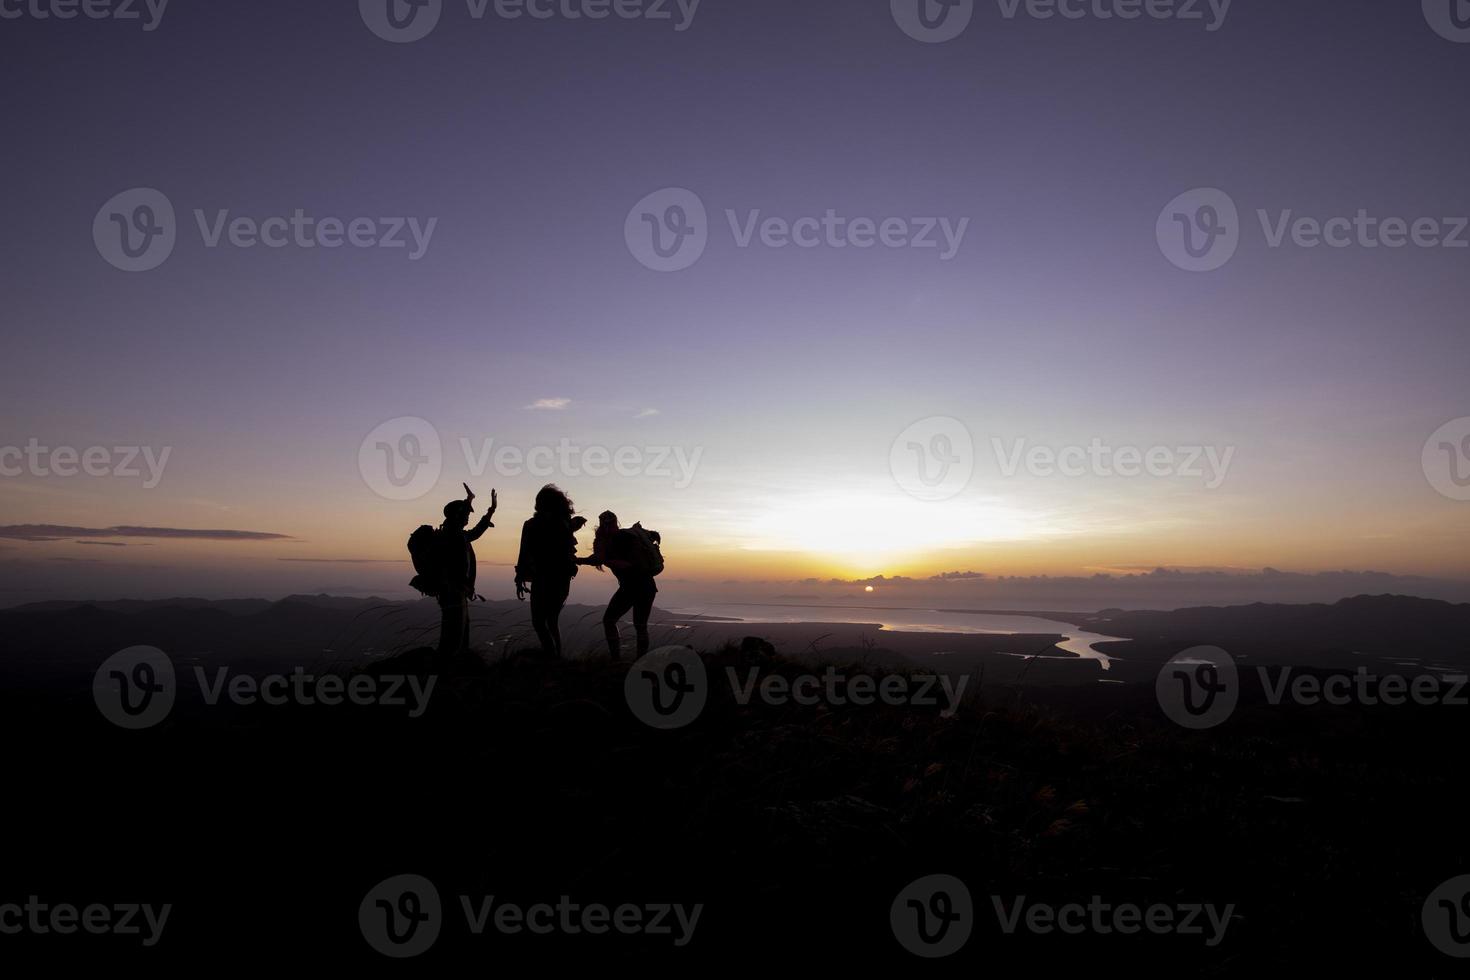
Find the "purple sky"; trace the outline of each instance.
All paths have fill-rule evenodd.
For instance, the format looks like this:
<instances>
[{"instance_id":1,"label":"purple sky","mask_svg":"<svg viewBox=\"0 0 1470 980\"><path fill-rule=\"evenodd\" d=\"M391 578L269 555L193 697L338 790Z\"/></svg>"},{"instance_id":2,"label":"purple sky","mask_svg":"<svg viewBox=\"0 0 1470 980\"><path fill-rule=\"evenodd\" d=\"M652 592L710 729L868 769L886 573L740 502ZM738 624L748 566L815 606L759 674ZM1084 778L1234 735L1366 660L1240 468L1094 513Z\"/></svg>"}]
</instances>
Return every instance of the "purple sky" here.
<instances>
[{"instance_id":1,"label":"purple sky","mask_svg":"<svg viewBox=\"0 0 1470 980\"><path fill-rule=\"evenodd\" d=\"M1236 0L1218 31L1198 21L1006 18L997 2L978 2L968 31L948 43L922 44L900 31L887 1L703 0L685 31L672 20L473 19L464 0L446 0L437 28L414 44L381 41L350 2L172 0L154 31L122 21L0 19L6 138L0 146L6 380L1 445L170 447L162 480L26 474L0 479L0 524L231 529L289 535L289 541L121 540L126 548L2 538L0 600L172 590L268 595L316 585L366 588L400 580L401 542L470 476L483 497L498 485L504 509L481 560L507 562L539 477L468 470L458 441L699 450L693 479L555 474L588 513L608 507L673 532L692 581L926 575L952 570L1069 575L1153 567L1382 571L1468 580L1467 503L1435 492L1420 460L1431 432L1470 413L1469 248L1271 248L1255 213L1446 219L1470 214L1470 140L1452 100L1470 78L1470 47L1437 36L1417 3ZM264 219L301 209L313 217L437 219L428 249L205 247L193 211ZM1047 446L1234 447L1224 481L1000 473L991 439ZM745 216L969 219L957 249L738 247L725 211ZM890 446L911 422L937 416L961 420L975 442L974 478L944 502L914 501L890 472ZM100 257L90 229L104 201L137 186L161 190L177 211L177 246L156 270L122 273ZM1240 207L1240 248L1223 269L1185 273L1161 253L1154 222L1176 194L1220 187ZM691 189L708 209L708 248L689 269L659 274L634 260L623 223L640 198L670 186ZM385 500L358 469L358 446L378 424L406 415L430 420L444 442L442 477L416 500ZM281 558L352 559L322 574Z\"/></svg>"}]
</instances>

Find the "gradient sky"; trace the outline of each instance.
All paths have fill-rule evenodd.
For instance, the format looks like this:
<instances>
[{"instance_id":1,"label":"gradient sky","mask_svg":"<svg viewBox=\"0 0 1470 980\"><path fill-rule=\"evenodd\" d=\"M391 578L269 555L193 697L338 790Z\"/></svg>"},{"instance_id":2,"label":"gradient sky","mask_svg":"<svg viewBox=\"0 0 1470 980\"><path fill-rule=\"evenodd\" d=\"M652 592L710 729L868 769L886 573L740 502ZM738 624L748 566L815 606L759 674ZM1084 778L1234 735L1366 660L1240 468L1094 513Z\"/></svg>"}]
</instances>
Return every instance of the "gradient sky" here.
<instances>
[{"instance_id":1,"label":"gradient sky","mask_svg":"<svg viewBox=\"0 0 1470 980\"><path fill-rule=\"evenodd\" d=\"M155 31L116 21L0 19L6 139L0 144L5 360L3 445L171 447L163 481L25 475L0 479L0 524L248 530L287 538L236 542L61 534L55 542L0 538L0 600L177 593L254 595L405 588L407 532L430 521L468 475L459 444L679 446L702 454L694 479L558 476L586 514L608 507L663 531L681 582L978 572L1071 575L1153 568L1363 570L1470 580L1470 505L1434 492L1419 461L1426 438L1446 421L1470 415L1469 249L1268 248L1254 211L1413 218L1470 215L1470 139L1454 101L1470 79L1470 46L1438 37L1416 3L1236 0L1220 31L1192 22L1005 19L995 2L979 2L967 33L945 44L920 44L899 30L886 0L703 0L693 22L472 19L457 0L423 41L391 45L370 33L352 2L173 0ZM398 249L204 248L193 209L240 214L438 218L430 250L417 262ZM725 213L969 218L962 249L947 263L933 250L736 247ZM1003 475L990 439L1035 443L1235 447L1228 478L1215 490L1190 479ZM1159 251L1154 222L1171 198L1198 186L1223 188L1241 208L1242 244L1226 267L1204 275L1177 270ZM666 275L643 268L624 245L624 220L639 198L668 186L694 190L710 210L710 246L692 268ZM98 257L90 227L104 201L134 186L162 190L179 212L179 244L152 272L122 273ZM968 488L944 502L917 501L894 482L889 447L909 424L934 415L962 420L978 450ZM358 446L377 425L403 415L429 419L445 441L441 481L417 501L385 501L358 471ZM485 474L476 491L501 490L499 526L479 549L482 563L506 563L540 478ZM490 567L486 595L509 594L509 570Z\"/></svg>"}]
</instances>

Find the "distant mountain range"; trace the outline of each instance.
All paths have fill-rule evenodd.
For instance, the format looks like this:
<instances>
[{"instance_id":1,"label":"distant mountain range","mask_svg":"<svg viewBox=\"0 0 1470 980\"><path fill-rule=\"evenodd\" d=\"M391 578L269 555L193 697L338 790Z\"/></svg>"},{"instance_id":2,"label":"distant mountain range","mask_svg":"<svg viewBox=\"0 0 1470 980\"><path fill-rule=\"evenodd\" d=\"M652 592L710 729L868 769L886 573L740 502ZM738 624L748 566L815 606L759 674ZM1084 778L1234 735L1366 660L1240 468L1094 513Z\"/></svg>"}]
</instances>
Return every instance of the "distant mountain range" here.
<instances>
[{"instance_id":1,"label":"distant mountain range","mask_svg":"<svg viewBox=\"0 0 1470 980\"><path fill-rule=\"evenodd\" d=\"M401 601L298 594L279 601L180 599L37 603L0 612L0 670L38 670L97 659L129 645L153 645L184 658L204 654L239 664L280 662L349 664L434 642L439 612L433 600ZM1141 663L1161 662L1194 645L1215 645L1236 656L1290 663L1333 665L1361 662L1363 657L1417 659L1429 664L1470 665L1470 605L1396 595L1362 596L1327 604L1257 604L1158 611L1110 609L1093 615L1060 613L1039 614L1124 640L1101 648L1111 656ZM474 622L476 644L507 648L533 646L526 604L510 600L475 605ZM563 630L577 638L568 649L600 650L600 607L571 605L563 616ZM704 637L767 634L780 643L781 628L753 623L745 627L689 634L682 642L705 643ZM874 651L918 639L915 634L874 634Z\"/></svg>"},{"instance_id":2,"label":"distant mountain range","mask_svg":"<svg viewBox=\"0 0 1470 980\"><path fill-rule=\"evenodd\" d=\"M305 605L342 610L360 610L396 601L378 597L360 598L340 597L320 594L316 595L292 595L280 600L251 599L217 600L183 597L154 600L112 600L48 601L25 604L1 612L62 612L82 607L94 607L106 611L132 614L166 608L201 609L215 609L235 615L247 615L261 612L272 606L284 603Z\"/></svg>"},{"instance_id":3,"label":"distant mountain range","mask_svg":"<svg viewBox=\"0 0 1470 980\"><path fill-rule=\"evenodd\" d=\"M1219 607L1197 607L1166 611L1104 610L1091 617L1067 617L1094 632L1130 638L1130 642L1106 645L1106 653L1129 659L1165 659L1192 645L1216 645L1235 656L1249 656L1293 663L1328 663L1361 656L1396 657L1470 665L1470 605L1399 595L1361 595L1329 604L1255 604Z\"/></svg>"}]
</instances>

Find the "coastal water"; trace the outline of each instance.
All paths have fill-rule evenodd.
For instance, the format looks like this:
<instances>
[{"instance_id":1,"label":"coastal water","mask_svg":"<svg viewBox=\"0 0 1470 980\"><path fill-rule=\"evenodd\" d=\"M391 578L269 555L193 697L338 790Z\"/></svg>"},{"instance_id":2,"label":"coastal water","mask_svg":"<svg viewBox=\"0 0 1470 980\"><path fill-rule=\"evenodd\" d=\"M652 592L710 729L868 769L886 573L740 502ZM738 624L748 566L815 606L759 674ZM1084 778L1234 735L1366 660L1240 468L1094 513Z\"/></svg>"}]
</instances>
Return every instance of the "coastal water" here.
<instances>
[{"instance_id":1,"label":"coastal water","mask_svg":"<svg viewBox=\"0 0 1470 980\"><path fill-rule=\"evenodd\" d=\"M1096 644L1119 638L1088 632L1068 623L1030 615L960 612L904 607L899 608L828 605L710 603L684 606L669 611L673 613L723 618L752 623L876 623L885 631L969 634L1062 634L1067 639L1056 645L1061 649L1087 659L1096 659L1104 670L1110 667L1112 658L1095 648Z\"/></svg>"}]
</instances>

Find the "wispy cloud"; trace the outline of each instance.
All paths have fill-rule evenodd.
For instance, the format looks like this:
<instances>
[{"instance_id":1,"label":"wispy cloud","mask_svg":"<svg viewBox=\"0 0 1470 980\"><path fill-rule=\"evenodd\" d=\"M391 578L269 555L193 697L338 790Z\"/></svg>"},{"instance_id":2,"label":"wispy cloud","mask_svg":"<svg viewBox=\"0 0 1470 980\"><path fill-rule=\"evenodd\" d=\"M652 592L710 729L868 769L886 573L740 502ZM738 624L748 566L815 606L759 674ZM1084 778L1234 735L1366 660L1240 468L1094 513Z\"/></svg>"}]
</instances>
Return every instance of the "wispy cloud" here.
<instances>
[{"instance_id":1,"label":"wispy cloud","mask_svg":"<svg viewBox=\"0 0 1470 980\"><path fill-rule=\"evenodd\" d=\"M529 405L523 407L527 410L564 410L572 404L572 400L568 398L556 397L558 398L545 398L539 399Z\"/></svg>"},{"instance_id":2,"label":"wispy cloud","mask_svg":"<svg viewBox=\"0 0 1470 980\"><path fill-rule=\"evenodd\" d=\"M633 417L636 419L640 419L655 416L661 413L655 408L644 408Z\"/></svg>"},{"instance_id":3,"label":"wispy cloud","mask_svg":"<svg viewBox=\"0 0 1470 980\"><path fill-rule=\"evenodd\" d=\"M121 526L98 528L32 524L0 526L0 538L38 542L58 541L73 538L139 538L235 541L293 540L292 536L258 531Z\"/></svg>"}]
</instances>

